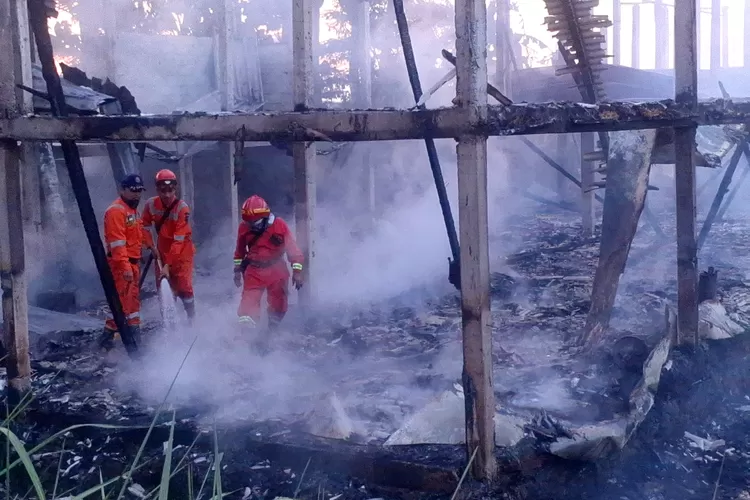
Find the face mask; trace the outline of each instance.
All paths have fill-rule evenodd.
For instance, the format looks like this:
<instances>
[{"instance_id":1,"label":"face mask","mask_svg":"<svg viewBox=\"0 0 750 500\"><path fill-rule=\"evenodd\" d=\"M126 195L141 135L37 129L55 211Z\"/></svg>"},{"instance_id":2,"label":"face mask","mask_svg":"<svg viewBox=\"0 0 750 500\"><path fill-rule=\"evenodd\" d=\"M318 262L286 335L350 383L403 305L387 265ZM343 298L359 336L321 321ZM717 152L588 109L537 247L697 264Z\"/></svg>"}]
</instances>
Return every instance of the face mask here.
<instances>
[{"instance_id":1,"label":"face mask","mask_svg":"<svg viewBox=\"0 0 750 500\"><path fill-rule=\"evenodd\" d=\"M138 207L139 203L140 200L136 199L137 200L124 200L127 205L131 208L135 209Z\"/></svg>"},{"instance_id":2,"label":"face mask","mask_svg":"<svg viewBox=\"0 0 750 500\"><path fill-rule=\"evenodd\" d=\"M266 229L268 222L268 218L264 218L259 220L252 223L251 226L251 231L256 234L258 234L262 232Z\"/></svg>"}]
</instances>

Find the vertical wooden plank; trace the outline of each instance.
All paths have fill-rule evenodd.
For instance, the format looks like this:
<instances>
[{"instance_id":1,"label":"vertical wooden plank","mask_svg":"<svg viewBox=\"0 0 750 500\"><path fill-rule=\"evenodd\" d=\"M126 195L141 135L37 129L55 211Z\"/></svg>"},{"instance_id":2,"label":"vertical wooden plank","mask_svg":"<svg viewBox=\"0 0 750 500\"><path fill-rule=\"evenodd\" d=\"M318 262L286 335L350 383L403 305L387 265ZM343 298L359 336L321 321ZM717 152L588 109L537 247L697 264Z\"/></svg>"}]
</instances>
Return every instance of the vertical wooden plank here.
<instances>
[{"instance_id":1,"label":"vertical wooden plank","mask_svg":"<svg viewBox=\"0 0 750 500\"><path fill-rule=\"evenodd\" d=\"M476 452L471 473L478 479L492 480L498 471L494 453L494 394L492 376L492 333L490 309L489 280L487 182L487 138L468 135L461 135L457 144L462 320L464 365L462 377L465 397L467 457L471 457ZM484 0L456 0L455 7L457 70L457 104L464 112L469 125L475 125L487 117L486 8Z\"/></svg>"},{"instance_id":2,"label":"vertical wooden plank","mask_svg":"<svg viewBox=\"0 0 750 500\"><path fill-rule=\"evenodd\" d=\"M663 0L655 0L654 6L655 24L655 65L656 69L666 69L669 65L668 61L669 57L669 37L670 33L668 19L668 10Z\"/></svg>"},{"instance_id":3,"label":"vertical wooden plank","mask_svg":"<svg viewBox=\"0 0 750 500\"><path fill-rule=\"evenodd\" d=\"M295 222L297 239L305 258L304 274L307 283L299 292L300 303L304 306L310 306L312 297L310 279L315 253L314 229L316 146L315 142L297 142L292 145L293 156L295 195ZM312 22L313 0L293 0L293 95L295 111L304 111L310 107L313 96L313 69Z\"/></svg>"},{"instance_id":4,"label":"vertical wooden plank","mask_svg":"<svg viewBox=\"0 0 750 500\"><path fill-rule=\"evenodd\" d=\"M631 63L631 67L636 68L640 68L640 4L632 4L632 28L631 51L632 56Z\"/></svg>"},{"instance_id":5,"label":"vertical wooden plank","mask_svg":"<svg viewBox=\"0 0 750 500\"><path fill-rule=\"evenodd\" d=\"M181 157L178 163L179 176L180 196L188 205L193 212L194 210L194 187L193 160L193 156L183 156L187 150L187 142L176 142L176 148L177 154Z\"/></svg>"},{"instance_id":6,"label":"vertical wooden plank","mask_svg":"<svg viewBox=\"0 0 750 500\"><path fill-rule=\"evenodd\" d=\"M27 143L22 145L22 162L25 166L22 173L22 190L24 225L26 230L34 233L41 232L42 220L39 168L39 163L35 157L32 144ZM14 26L14 32L18 33L18 51L19 57L16 58L16 74L21 75L21 80L27 87L32 87L32 39L28 22L28 10L26 1L14 0L14 7L16 14L13 18ZM31 94L20 89L16 89L18 102L22 113L33 113L33 102Z\"/></svg>"},{"instance_id":7,"label":"vertical wooden plank","mask_svg":"<svg viewBox=\"0 0 750 500\"><path fill-rule=\"evenodd\" d=\"M559 164L564 167L568 167L568 148L569 134L556 134L556 159ZM556 172L556 191L558 200L563 201L567 200L566 192L567 190L568 181L562 173Z\"/></svg>"},{"instance_id":8,"label":"vertical wooden plank","mask_svg":"<svg viewBox=\"0 0 750 500\"><path fill-rule=\"evenodd\" d=\"M595 137L593 133L582 133L580 136L580 166L581 192L580 207L582 219L582 231L583 235L588 237L593 235L594 229L594 191L589 189L594 182L594 163L584 160L584 154L594 152Z\"/></svg>"},{"instance_id":9,"label":"vertical wooden plank","mask_svg":"<svg viewBox=\"0 0 750 500\"><path fill-rule=\"evenodd\" d=\"M698 327L697 276L696 213L696 174L692 153L695 143L696 127L691 127L675 128L675 174L678 284L678 322L681 338L697 342ZM676 0L675 17L675 100L693 108L697 108L697 97L696 0Z\"/></svg>"},{"instance_id":10,"label":"vertical wooden plank","mask_svg":"<svg viewBox=\"0 0 750 500\"><path fill-rule=\"evenodd\" d=\"M722 6L721 27L721 65L724 69L729 67L729 39L730 41L729 32L729 6Z\"/></svg>"},{"instance_id":11,"label":"vertical wooden plank","mask_svg":"<svg viewBox=\"0 0 750 500\"><path fill-rule=\"evenodd\" d=\"M710 68L712 73L719 69L721 64L721 0L711 0L711 11L710 50Z\"/></svg>"},{"instance_id":12,"label":"vertical wooden plank","mask_svg":"<svg viewBox=\"0 0 750 500\"><path fill-rule=\"evenodd\" d=\"M496 40L495 44L497 53L495 73L498 89L507 97L512 98L512 63L511 54L512 48L510 45L511 41L510 18L510 6L508 0L496 0L496 28L495 32Z\"/></svg>"},{"instance_id":13,"label":"vertical wooden plank","mask_svg":"<svg viewBox=\"0 0 750 500\"><path fill-rule=\"evenodd\" d=\"M0 285L2 290L3 329L4 335L3 344L7 352L5 362L7 374L9 394L15 401L30 388L30 361L29 356L27 287L25 273L25 266L20 149L16 141L0 141ZM17 91L16 84L22 82L24 71L21 70L22 53L24 49L20 33L28 34L29 30L26 18L26 0L0 0L0 46L6 50L0 50L0 115L12 117L21 113L23 100Z\"/></svg>"},{"instance_id":14,"label":"vertical wooden plank","mask_svg":"<svg viewBox=\"0 0 750 500\"><path fill-rule=\"evenodd\" d=\"M354 108L370 109L372 105L372 68L371 51L370 12L371 6L369 1L364 0L354 3L352 11L352 32L354 49L351 64ZM354 147L361 152L362 169L365 200L367 205L367 210L371 220L375 215L375 171L370 161L369 146L366 142Z\"/></svg>"},{"instance_id":15,"label":"vertical wooden plank","mask_svg":"<svg viewBox=\"0 0 750 500\"><path fill-rule=\"evenodd\" d=\"M234 86L233 43L234 39L235 17L234 3L230 0L221 0L217 28L217 74L219 85L221 111L233 111L235 102ZM220 157L226 157L227 167L223 175L223 184L228 192L230 218L232 231L236 231L239 223L239 206L237 185L235 183L235 169L234 146L233 142L222 142L219 147L221 151Z\"/></svg>"},{"instance_id":16,"label":"vertical wooden plank","mask_svg":"<svg viewBox=\"0 0 750 500\"><path fill-rule=\"evenodd\" d=\"M613 0L613 26L612 28L613 32L611 50L613 57L613 65L621 65L621 22L622 24L621 17L622 17L621 10L621 0Z\"/></svg>"}]
</instances>

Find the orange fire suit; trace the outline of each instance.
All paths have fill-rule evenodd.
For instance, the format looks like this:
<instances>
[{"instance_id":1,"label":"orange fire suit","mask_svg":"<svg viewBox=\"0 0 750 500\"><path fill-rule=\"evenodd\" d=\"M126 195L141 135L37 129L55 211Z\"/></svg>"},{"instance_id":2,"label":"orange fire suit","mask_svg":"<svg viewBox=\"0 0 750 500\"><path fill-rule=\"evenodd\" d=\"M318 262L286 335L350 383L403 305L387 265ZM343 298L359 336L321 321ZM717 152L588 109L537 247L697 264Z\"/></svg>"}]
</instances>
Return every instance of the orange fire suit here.
<instances>
[{"instance_id":1,"label":"orange fire suit","mask_svg":"<svg viewBox=\"0 0 750 500\"><path fill-rule=\"evenodd\" d=\"M109 266L113 274L116 289L128 324L132 326L140 326L140 292L139 288L140 266L140 260L143 247L154 248L152 236L142 227L142 222L136 209L130 207L119 197L109 206L104 215L104 237ZM110 311L106 320L105 329L114 332L118 330ZM123 275L130 270L132 274L132 280L127 281Z\"/></svg>"},{"instance_id":2,"label":"orange fire suit","mask_svg":"<svg viewBox=\"0 0 750 500\"><path fill-rule=\"evenodd\" d=\"M192 230L189 222L190 216L190 210L186 202L182 200L175 200L175 204L158 231L157 240L157 247L162 260L162 264L169 267L169 280L170 286L177 297L181 298L186 307L194 302L193 275L195 248L192 238ZM147 230L153 225L154 227L161 222L166 209L161 199L156 196L147 200L143 213L143 225ZM155 267L157 284L159 280L161 271L157 263Z\"/></svg>"},{"instance_id":3,"label":"orange fire suit","mask_svg":"<svg viewBox=\"0 0 750 500\"><path fill-rule=\"evenodd\" d=\"M288 285L290 274L284 258L285 253L294 271L301 271L304 258L287 224L283 219L272 214L269 218L267 228L259 238L252 232L249 224L243 221L239 224L234 260L234 266L247 265L243 275L243 289L238 311L239 323L256 324L260 318L262 293L267 290L269 322L272 326L278 324L287 312L288 304Z\"/></svg>"}]
</instances>

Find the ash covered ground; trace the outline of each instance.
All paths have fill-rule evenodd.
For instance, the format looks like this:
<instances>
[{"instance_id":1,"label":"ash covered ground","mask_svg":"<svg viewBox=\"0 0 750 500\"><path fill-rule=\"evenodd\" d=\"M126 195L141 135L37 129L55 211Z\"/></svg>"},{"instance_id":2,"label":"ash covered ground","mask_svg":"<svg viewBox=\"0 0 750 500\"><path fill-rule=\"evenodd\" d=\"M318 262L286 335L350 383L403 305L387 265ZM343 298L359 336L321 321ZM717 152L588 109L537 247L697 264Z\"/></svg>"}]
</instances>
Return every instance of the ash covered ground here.
<instances>
[{"instance_id":1,"label":"ash covered ground","mask_svg":"<svg viewBox=\"0 0 750 500\"><path fill-rule=\"evenodd\" d=\"M174 462L191 465L174 477L171 496L188 499L183 476L194 475L196 492L215 459L214 434L218 442L224 491L232 498L270 498L295 495L300 498L403 498L407 493L377 486L345 470L338 471L301 451L294 458L258 445L265 440L314 446L317 436L340 437L371 448L384 443L427 404L461 383L460 313L457 292L403 297L361 309L337 310L303 323L291 314L270 355L262 358L230 332L237 300L218 291L211 276L197 276L202 318L195 330L169 333L151 328L143 361L135 364L121 352L118 359L106 359L94 348L101 323L95 310L83 313L74 331L33 335L34 398L23 418L13 425L29 447L67 426L92 422L142 427L135 429L77 428L52 444L34 453L33 459L50 479L60 464L59 492L93 485L121 473L131 462L158 407L178 375L146 448L129 494L136 498L158 486L173 409L176 417ZM674 350L664 372L656 404L623 451L594 465L556 458L544 452L541 435L520 427L521 447L534 448L533 458L508 459L507 450L499 452L506 465L493 493L466 485L465 494L524 499L599 498L655 499L710 498L744 498L750 454L746 420L750 406L749 341L742 335L729 340L707 342L696 352ZM501 236L503 247L514 246L522 251L493 259L492 301L495 388L499 413L533 419L543 410L549 419L581 424L605 421L628 412L627 397L639 375L613 351L584 357L566 345L584 325L599 242L579 237L579 217L572 212L517 217ZM674 244L650 252L655 239L645 225L632 247L633 258L622 279L609 340L634 336L653 348L664 326L664 300L675 302L676 276ZM750 325L750 226L730 222L716 225L700 260L702 269L711 264L719 269L720 297L733 319ZM459 468L464 458L461 446L422 445L415 447L388 447L392 456ZM710 440L725 440L711 451L698 448L685 432ZM147 319L158 315L154 297L143 304ZM19 468L12 475L16 489L27 487ZM446 497L446 492L409 495ZM198 340L184 359L196 334Z\"/></svg>"}]
</instances>

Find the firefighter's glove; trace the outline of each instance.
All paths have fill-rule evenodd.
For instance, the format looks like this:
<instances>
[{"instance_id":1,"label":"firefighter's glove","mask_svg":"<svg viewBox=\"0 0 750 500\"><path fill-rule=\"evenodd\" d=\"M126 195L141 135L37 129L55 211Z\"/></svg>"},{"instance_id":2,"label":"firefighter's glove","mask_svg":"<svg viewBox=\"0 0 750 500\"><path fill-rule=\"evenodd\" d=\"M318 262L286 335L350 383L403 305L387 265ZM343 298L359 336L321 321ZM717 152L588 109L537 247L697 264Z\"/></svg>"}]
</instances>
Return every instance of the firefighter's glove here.
<instances>
[{"instance_id":1,"label":"firefighter's glove","mask_svg":"<svg viewBox=\"0 0 750 500\"><path fill-rule=\"evenodd\" d=\"M129 269L123 272L123 279L127 282L132 282L134 277L132 270Z\"/></svg>"},{"instance_id":2,"label":"firefighter's glove","mask_svg":"<svg viewBox=\"0 0 750 500\"><path fill-rule=\"evenodd\" d=\"M302 275L302 271L300 271L294 270L292 276L292 281L294 286L296 290L300 290L304 284L304 280Z\"/></svg>"},{"instance_id":3,"label":"firefighter's glove","mask_svg":"<svg viewBox=\"0 0 750 500\"><path fill-rule=\"evenodd\" d=\"M237 288L241 287L242 285L242 272L240 267L239 266L235 266L234 271L234 283Z\"/></svg>"}]
</instances>

